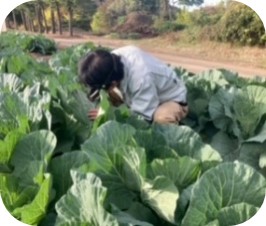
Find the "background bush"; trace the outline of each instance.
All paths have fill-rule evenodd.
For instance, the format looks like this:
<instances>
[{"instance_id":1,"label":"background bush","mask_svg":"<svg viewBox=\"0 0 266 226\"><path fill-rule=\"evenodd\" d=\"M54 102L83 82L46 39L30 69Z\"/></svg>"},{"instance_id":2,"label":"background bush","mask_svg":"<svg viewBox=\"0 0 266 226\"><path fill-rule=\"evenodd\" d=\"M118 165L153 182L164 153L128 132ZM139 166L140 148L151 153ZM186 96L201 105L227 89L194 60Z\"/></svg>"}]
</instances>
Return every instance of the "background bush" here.
<instances>
[{"instance_id":1,"label":"background bush","mask_svg":"<svg viewBox=\"0 0 266 226\"><path fill-rule=\"evenodd\" d=\"M228 42L236 44L245 45L265 45L265 30L262 22L258 15L250 8L245 5L241 4L232 3L229 4L225 13L221 19L218 24L220 31L218 35L218 40L225 42Z\"/></svg>"},{"instance_id":2,"label":"background bush","mask_svg":"<svg viewBox=\"0 0 266 226\"><path fill-rule=\"evenodd\" d=\"M110 16L107 11L103 8L100 10L99 10L94 14L93 19L91 24L91 28L94 34L99 35L105 34L109 33L111 29Z\"/></svg>"},{"instance_id":3,"label":"background bush","mask_svg":"<svg viewBox=\"0 0 266 226\"><path fill-rule=\"evenodd\" d=\"M183 30L187 27L186 26L185 24L180 24L174 21L166 21L160 18L157 18L155 21L153 26L157 33L162 34L162 33L175 32Z\"/></svg>"}]
</instances>

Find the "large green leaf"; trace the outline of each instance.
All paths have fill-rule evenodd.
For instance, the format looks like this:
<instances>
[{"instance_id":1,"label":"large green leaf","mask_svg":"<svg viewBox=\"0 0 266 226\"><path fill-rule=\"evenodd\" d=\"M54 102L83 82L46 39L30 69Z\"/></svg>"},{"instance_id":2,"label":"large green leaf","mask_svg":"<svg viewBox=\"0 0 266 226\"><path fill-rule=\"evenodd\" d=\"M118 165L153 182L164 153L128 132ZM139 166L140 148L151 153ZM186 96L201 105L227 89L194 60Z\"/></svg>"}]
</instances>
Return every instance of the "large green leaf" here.
<instances>
[{"instance_id":1,"label":"large green leaf","mask_svg":"<svg viewBox=\"0 0 266 226\"><path fill-rule=\"evenodd\" d=\"M155 129L159 132L164 136L168 146L172 148L181 156L187 156L203 161L201 162L221 161L221 159L220 154L209 145L203 143L199 135L194 131L190 128L185 126L169 125L157 125Z\"/></svg>"},{"instance_id":2,"label":"large green leaf","mask_svg":"<svg viewBox=\"0 0 266 226\"><path fill-rule=\"evenodd\" d=\"M127 144L134 144L133 139L132 139L135 132L134 128L128 125L123 125L113 121L110 121L99 128L96 133L91 136L82 146L82 150L88 155L90 162L85 171L88 172L94 172L100 177L104 185L108 190L107 202L115 204L119 209L128 209L136 196L135 192L139 191L142 186L143 177L145 176L146 160L144 148L135 148L131 146L127 146Z\"/></svg>"},{"instance_id":3,"label":"large green leaf","mask_svg":"<svg viewBox=\"0 0 266 226\"><path fill-rule=\"evenodd\" d=\"M239 204L236 204L229 207L226 207L221 210L218 216L219 221L221 226L232 225L236 225L240 223L244 222L248 220L253 216L256 214L259 209L259 208L249 204L243 203Z\"/></svg>"},{"instance_id":4,"label":"large green leaf","mask_svg":"<svg viewBox=\"0 0 266 226\"><path fill-rule=\"evenodd\" d=\"M139 198L137 193L129 189L124 182L120 177L112 174L104 174L98 173L99 177L102 179L104 186L108 188L108 193L106 199L106 203L113 204L119 208L120 209L125 210L129 209L133 202Z\"/></svg>"},{"instance_id":5,"label":"large green leaf","mask_svg":"<svg viewBox=\"0 0 266 226\"><path fill-rule=\"evenodd\" d=\"M22 81L17 75L13 74L7 74L3 73L5 74L0 74L0 90L8 90L14 92L18 92L24 85Z\"/></svg>"},{"instance_id":6,"label":"large green leaf","mask_svg":"<svg viewBox=\"0 0 266 226\"><path fill-rule=\"evenodd\" d=\"M182 158L174 159L166 159L162 160L160 159L154 160L151 164L151 173L154 179L157 176L164 176L171 180L176 185L179 190L180 191L196 181L197 177L198 177L201 170L200 166L200 162L191 158L187 157L180 157Z\"/></svg>"},{"instance_id":7,"label":"large green leaf","mask_svg":"<svg viewBox=\"0 0 266 226\"><path fill-rule=\"evenodd\" d=\"M157 158L162 159L169 158L174 157L172 158L178 157L178 154L173 149L168 146L163 135L151 129L147 129L149 130L137 130L135 134L134 138L138 145L144 148L145 148L146 153L148 162L150 162L155 159Z\"/></svg>"},{"instance_id":8,"label":"large green leaf","mask_svg":"<svg viewBox=\"0 0 266 226\"><path fill-rule=\"evenodd\" d=\"M264 177L249 166L238 162L233 163L224 163L217 166L204 173L198 182L194 186L189 208L182 222L182 226L198 226L205 225L215 220L218 220L220 225L228 225L223 223L222 221L225 217L235 219L235 224L239 224L248 218L251 218L254 214L254 208L247 207L247 205L257 207L261 206L265 196L266 181Z\"/></svg>"},{"instance_id":9,"label":"large green leaf","mask_svg":"<svg viewBox=\"0 0 266 226\"><path fill-rule=\"evenodd\" d=\"M48 205L51 197L50 196L52 184L52 180L51 175L47 174L45 179L41 185L39 190L33 201L29 204L25 205L22 207L15 209L14 214L15 215L20 218L22 222L32 225L38 224L41 220L45 217Z\"/></svg>"},{"instance_id":10,"label":"large green leaf","mask_svg":"<svg viewBox=\"0 0 266 226\"><path fill-rule=\"evenodd\" d=\"M252 142L246 142L242 143L240 148L239 151L239 161L241 161L252 166L253 167L258 170L260 169L260 156L264 154L266 151L266 142L262 143Z\"/></svg>"},{"instance_id":11,"label":"large green leaf","mask_svg":"<svg viewBox=\"0 0 266 226\"><path fill-rule=\"evenodd\" d=\"M234 125L235 127L232 109L233 101L235 90L233 89L228 90L220 89L211 99L209 105L209 112L212 120L214 124L217 128L230 133L234 132L235 130Z\"/></svg>"},{"instance_id":12,"label":"large green leaf","mask_svg":"<svg viewBox=\"0 0 266 226\"><path fill-rule=\"evenodd\" d=\"M223 159L223 161L233 161L237 159L238 159L239 155L238 144L238 140L234 138L229 137L229 135L221 131L216 134L213 137L210 144L214 149L218 151Z\"/></svg>"},{"instance_id":13,"label":"large green leaf","mask_svg":"<svg viewBox=\"0 0 266 226\"><path fill-rule=\"evenodd\" d=\"M139 191L142 186L143 176L145 175L146 159L144 150L140 148L135 148L131 146L127 146L127 144L134 144L133 139L132 139L135 132L134 128L128 125L123 125L113 121L110 121L99 128L96 133L92 135L90 139L88 139L82 147L82 150L86 152L90 160L90 164L88 166L87 172L93 172L100 176L104 185L108 190L107 202L115 204L119 209L128 209L136 196L135 192Z\"/></svg>"},{"instance_id":14,"label":"large green leaf","mask_svg":"<svg viewBox=\"0 0 266 226\"><path fill-rule=\"evenodd\" d=\"M240 126L240 129L244 139L251 137L255 135L255 132L262 118L262 117L266 112L266 89L260 86L256 86L252 85L254 86L248 86L244 89L239 91L235 97L234 99L234 103L233 108L234 106L235 115L234 115Z\"/></svg>"},{"instance_id":15,"label":"large green leaf","mask_svg":"<svg viewBox=\"0 0 266 226\"><path fill-rule=\"evenodd\" d=\"M105 171L109 171L112 167L113 163L110 160L109 155L113 154L114 150L118 150L119 148L124 146L124 145L132 143L132 138L135 132L134 128L128 125L123 125L113 121L109 121L98 129L96 133L89 138L82 146L82 150L84 150L88 155L90 159L93 159L95 164L99 164L99 167L102 167Z\"/></svg>"},{"instance_id":16,"label":"large green leaf","mask_svg":"<svg viewBox=\"0 0 266 226\"><path fill-rule=\"evenodd\" d=\"M53 159L52 160L49 168L54 180L53 187L56 191L56 201L64 195L71 186L72 182L70 174L70 170L73 169L80 167L82 164L90 162L89 161L87 156L84 152L80 151L74 151L72 152L63 154L62 156L57 157Z\"/></svg>"},{"instance_id":17,"label":"large green leaf","mask_svg":"<svg viewBox=\"0 0 266 226\"><path fill-rule=\"evenodd\" d=\"M105 154L105 158L104 160L96 158L94 155L90 155L90 162L85 172L93 172L97 174L101 179L104 185L108 190L107 202L115 204L118 207L122 209L126 209L130 207L131 203L136 199L136 195L141 189L143 185L143 178L145 178L146 168L146 162L145 151L141 148L137 148L129 146L123 146L115 148L110 152Z\"/></svg>"},{"instance_id":18,"label":"large green leaf","mask_svg":"<svg viewBox=\"0 0 266 226\"><path fill-rule=\"evenodd\" d=\"M153 226L152 224L142 221L135 219L133 216L126 212L121 211L113 206L112 210L112 214L116 217L118 221L120 226ZM138 211L140 211L145 210L141 205L142 209L138 209Z\"/></svg>"},{"instance_id":19,"label":"large green leaf","mask_svg":"<svg viewBox=\"0 0 266 226\"><path fill-rule=\"evenodd\" d=\"M115 217L110 214L104 209L103 204L107 191L105 187L103 187L100 179L93 174L89 173L85 175L80 176L77 171L71 171L71 175L73 180L73 184L69 191L57 202L56 206L56 210L58 214L58 220L56 224L58 226L62 225L67 226L65 225L73 226L71 225L102 226L117 226L119 225Z\"/></svg>"},{"instance_id":20,"label":"large green leaf","mask_svg":"<svg viewBox=\"0 0 266 226\"><path fill-rule=\"evenodd\" d=\"M42 120L45 114L48 123L47 126L48 130L51 127L49 118L50 116L48 111L51 99L50 94L46 92L40 93L40 84L36 84L31 87L27 87L21 92L16 92L18 93L12 92L0 92L0 116L3 124L18 124L18 121L22 118L26 118L32 123L31 126L33 128L39 128L39 124Z\"/></svg>"},{"instance_id":21,"label":"large green leaf","mask_svg":"<svg viewBox=\"0 0 266 226\"><path fill-rule=\"evenodd\" d=\"M157 225L159 220L158 216L154 213L154 211L144 204L139 202L141 201L140 200L132 203L129 209L124 212L137 219L143 222L148 222L152 224L153 225ZM119 221L119 216L117 216L116 212L112 212L118 219Z\"/></svg>"},{"instance_id":22,"label":"large green leaf","mask_svg":"<svg viewBox=\"0 0 266 226\"><path fill-rule=\"evenodd\" d=\"M79 122L83 124L88 126L88 129L90 129L92 123L90 121L88 117L88 112L95 107L93 103L89 101L85 93L80 90L68 91L60 89L60 90L62 105L68 114L73 115L77 120Z\"/></svg>"},{"instance_id":23,"label":"large green leaf","mask_svg":"<svg viewBox=\"0 0 266 226\"><path fill-rule=\"evenodd\" d=\"M158 176L152 181L147 181L144 185L141 192L141 196L142 200L145 204L149 206L161 217L167 221L172 223L175 224L175 212L177 205L177 203L179 198L179 194L178 190L174 184L171 180L163 176Z\"/></svg>"},{"instance_id":24,"label":"large green leaf","mask_svg":"<svg viewBox=\"0 0 266 226\"><path fill-rule=\"evenodd\" d=\"M251 137L250 138L245 141L247 142L257 142L262 143L266 141L266 121L261 128L256 134L255 136Z\"/></svg>"},{"instance_id":25,"label":"large green leaf","mask_svg":"<svg viewBox=\"0 0 266 226\"><path fill-rule=\"evenodd\" d=\"M206 81L208 81L218 86L225 86L229 84L224 74L226 73L219 70L209 70L207 71L202 72L198 74L197 75L198 79L202 79ZM233 76L233 74L231 74L227 73L228 76L226 77Z\"/></svg>"},{"instance_id":26,"label":"large green leaf","mask_svg":"<svg viewBox=\"0 0 266 226\"><path fill-rule=\"evenodd\" d=\"M20 75L25 72L29 70L29 66L33 66L33 58L29 55L20 51L19 50L16 54L12 55L9 56L7 62L7 72L9 73L13 73L19 75Z\"/></svg>"},{"instance_id":27,"label":"large green leaf","mask_svg":"<svg viewBox=\"0 0 266 226\"><path fill-rule=\"evenodd\" d=\"M46 169L51 158L53 152L56 145L56 138L52 132L44 130L40 131L33 132L23 137L17 145L11 160L11 163L14 167L14 174L21 178L21 173L29 170L33 175L37 175L41 172ZM36 167L31 168L33 163L38 161L37 168L40 166L41 170L36 172Z\"/></svg>"},{"instance_id":28,"label":"large green leaf","mask_svg":"<svg viewBox=\"0 0 266 226\"><path fill-rule=\"evenodd\" d=\"M9 174L0 174L0 193L3 200L3 202L8 210L12 213L15 209L24 205L31 202L38 190L38 188L36 187L29 186L25 187L21 187L18 178L13 175Z\"/></svg>"},{"instance_id":29,"label":"large green leaf","mask_svg":"<svg viewBox=\"0 0 266 226\"><path fill-rule=\"evenodd\" d=\"M1 166L9 164L11 157L19 140L20 140L27 131L28 129L28 124L27 120L19 120L19 127L11 131L5 136L4 140L0 140L0 169L1 167ZM0 170L1 172L1 168Z\"/></svg>"},{"instance_id":30,"label":"large green leaf","mask_svg":"<svg viewBox=\"0 0 266 226\"><path fill-rule=\"evenodd\" d=\"M220 70L211 70L198 74L195 76L188 77L185 82L186 82L186 86L188 90L188 97L189 113L188 118L183 122L188 122L188 120L193 120L193 127L198 131L200 131L206 127L206 125L210 120L210 116L208 110L209 104L212 97L217 91L219 89L223 87L224 88L229 86L229 81L228 77L235 77L231 73Z\"/></svg>"}]
</instances>

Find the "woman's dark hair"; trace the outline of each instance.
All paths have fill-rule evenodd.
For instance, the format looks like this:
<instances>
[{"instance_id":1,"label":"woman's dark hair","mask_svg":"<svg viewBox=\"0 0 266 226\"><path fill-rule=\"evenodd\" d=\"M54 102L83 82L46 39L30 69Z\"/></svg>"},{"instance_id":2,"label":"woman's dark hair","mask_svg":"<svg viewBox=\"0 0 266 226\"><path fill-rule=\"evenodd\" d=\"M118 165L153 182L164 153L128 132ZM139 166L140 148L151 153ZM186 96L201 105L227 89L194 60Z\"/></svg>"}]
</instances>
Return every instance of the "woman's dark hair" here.
<instances>
[{"instance_id":1,"label":"woman's dark hair","mask_svg":"<svg viewBox=\"0 0 266 226\"><path fill-rule=\"evenodd\" d=\"M106 50L100 49L89 53L80 61L79 66L79 78L82 83L91 88L92 92L99 89L103 88L107 88L111 85L112 81L121 81L123 78L123 65L121 61L119 56L113 54Z\"/></svg>"}]
</instances>

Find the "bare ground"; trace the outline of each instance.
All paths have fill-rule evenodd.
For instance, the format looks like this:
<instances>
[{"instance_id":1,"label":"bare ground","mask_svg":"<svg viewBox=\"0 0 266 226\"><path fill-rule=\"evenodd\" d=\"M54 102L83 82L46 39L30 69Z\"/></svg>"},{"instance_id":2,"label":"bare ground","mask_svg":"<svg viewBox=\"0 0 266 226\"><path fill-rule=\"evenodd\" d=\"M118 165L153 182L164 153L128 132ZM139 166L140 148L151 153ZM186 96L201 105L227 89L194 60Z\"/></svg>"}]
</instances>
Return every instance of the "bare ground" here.
<instances>
[{"instance_id":1,"label":"bare ground","mask_svg":"<svg viewBox=\"0 0 266 226\"><path fill-rule=\"evenodd\" d=\"M237 72L242 76L247 77L259 76L266 77L266 68L259 67L255 64L248 63L243 60L235 58L235 59L232 63L232 60L225 60L226 56L222 57L218 57L220 52L216 53L216 57L210 58L207 59L200 54L196 51L180 51L176 48L169 48L169 46L158 45L150 44L151 42L143 40L120 40L103 37L84 35L73 37L54 35L47 36L54 39L58 44L59 48L63 48L72 46L80 43L91 42L97 45L106 46L112 48L117 48L125 45L132 44L140 47L161 59L163 61L167 63L177 67L181 66L191 72L198 73L210 69L221 68L225 68L232 71ZM208 51L211 52L212 48Z\"/></svg>"}]
</instances>

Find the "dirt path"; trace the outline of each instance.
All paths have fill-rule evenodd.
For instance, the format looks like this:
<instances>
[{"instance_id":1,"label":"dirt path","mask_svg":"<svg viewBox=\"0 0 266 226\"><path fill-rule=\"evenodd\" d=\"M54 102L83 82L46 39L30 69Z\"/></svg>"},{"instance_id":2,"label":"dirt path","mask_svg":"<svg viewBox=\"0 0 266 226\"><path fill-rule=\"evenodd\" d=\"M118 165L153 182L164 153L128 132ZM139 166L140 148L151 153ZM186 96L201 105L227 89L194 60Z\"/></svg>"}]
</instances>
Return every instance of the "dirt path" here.
<instances>
[{"instance_id":1,"label":"dirt path","mask_svg":"<svg viewBox=\"0 0 266 226\"><path fill-rule=\"evenodd\" d=\"M59 47L63 48L68 47L81 43L89 42L90 41L97 45L106 46L111 48L115 48L120 47L124 45L132 44L140 47L144 49L165 62L177 67L181 66L191 72L198 73L210 69L221 68L225 68L232 71L237 72L242 76L247 77L252 77L256 75L266 77L266 69L261 68L252 66L248 66L243 62L234 63L230 62L213 61L200 59L195 56L187 56L181 55L175 51L164 50L162 49L152 48L147 44L132 40L118 40L100 37L90 36L84 36L71 38L67 37L61 37L49 35L49 37L54 39L58 43Z\"/></svg>"}]
</instances>

